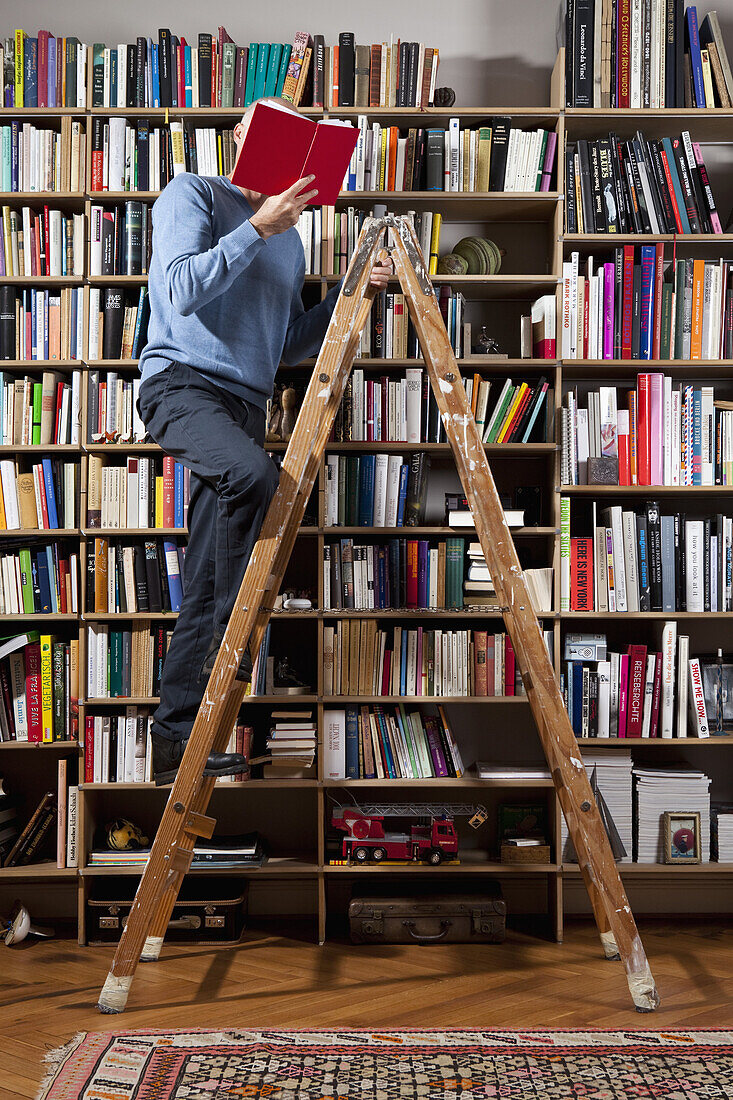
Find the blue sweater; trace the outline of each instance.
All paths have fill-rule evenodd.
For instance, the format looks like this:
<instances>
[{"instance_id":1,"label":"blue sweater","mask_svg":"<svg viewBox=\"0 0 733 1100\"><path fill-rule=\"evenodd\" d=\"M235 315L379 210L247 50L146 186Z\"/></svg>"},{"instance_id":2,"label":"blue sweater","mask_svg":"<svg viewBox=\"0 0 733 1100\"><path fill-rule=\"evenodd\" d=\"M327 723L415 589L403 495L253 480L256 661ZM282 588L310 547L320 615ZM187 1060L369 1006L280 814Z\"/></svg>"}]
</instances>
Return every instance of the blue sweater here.
<instances>
[{"instance_id":1,"label":"blue sweater","mask_svg":"<svg viewBox=\"0 0 733 1100\"><path fill-rule=\"evenodd\" d=\"M295 364L318 351L338 296L339 285L332 287L323 301L306 312L301 298L306 264L301 239L295 227L263 240L248 221L254 211L241 192L225 176L205 177L184 173L170 181L153 206L153 247L149 278L150 315L147 344L139 358L143 381L177 361L183 362L230 391L264 409L271 394L278 363Z\"/></svg>"}]
</instances>

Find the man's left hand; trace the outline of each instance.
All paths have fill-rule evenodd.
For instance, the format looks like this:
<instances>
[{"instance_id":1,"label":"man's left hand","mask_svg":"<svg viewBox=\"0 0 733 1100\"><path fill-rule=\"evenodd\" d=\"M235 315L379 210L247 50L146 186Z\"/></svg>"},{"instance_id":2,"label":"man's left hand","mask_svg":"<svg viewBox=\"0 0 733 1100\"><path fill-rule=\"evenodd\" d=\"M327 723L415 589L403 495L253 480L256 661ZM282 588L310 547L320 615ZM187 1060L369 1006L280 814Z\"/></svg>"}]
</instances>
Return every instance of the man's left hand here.
<instances>
[{"instance_id":1,"label":"man's left hand","mask_svg":"<svg viewBox=\"0 0 733 1100\"><path fill-rule=\"evenodd\" d=\"M391 258L387 257L386 259L376 261L372 268L370 278L370 285L381 291L387 288L389 278L394 274L394 267Z\"/></svg>"}]
</instances>

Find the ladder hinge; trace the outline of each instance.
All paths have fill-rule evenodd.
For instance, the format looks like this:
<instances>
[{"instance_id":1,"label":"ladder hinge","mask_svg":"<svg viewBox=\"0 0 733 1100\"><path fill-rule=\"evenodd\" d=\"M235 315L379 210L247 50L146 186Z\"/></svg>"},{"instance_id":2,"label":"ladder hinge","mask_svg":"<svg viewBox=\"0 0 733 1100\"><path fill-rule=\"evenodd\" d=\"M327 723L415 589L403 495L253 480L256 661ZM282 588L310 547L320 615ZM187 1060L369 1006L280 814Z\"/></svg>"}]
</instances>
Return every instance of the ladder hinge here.
<instances>
[{"instance_id":1,"label":"ladder hinge","mask_svg":"<svg viewBox=\"0 0 733 1100\"><path fill-rule=\"evenodd\" d=\"M216 824L216 819L194 812L190 812L187 818L185 825L186 832L193 835L207 838L211 838L214 832Z\"/></svg>"}]
</instances>

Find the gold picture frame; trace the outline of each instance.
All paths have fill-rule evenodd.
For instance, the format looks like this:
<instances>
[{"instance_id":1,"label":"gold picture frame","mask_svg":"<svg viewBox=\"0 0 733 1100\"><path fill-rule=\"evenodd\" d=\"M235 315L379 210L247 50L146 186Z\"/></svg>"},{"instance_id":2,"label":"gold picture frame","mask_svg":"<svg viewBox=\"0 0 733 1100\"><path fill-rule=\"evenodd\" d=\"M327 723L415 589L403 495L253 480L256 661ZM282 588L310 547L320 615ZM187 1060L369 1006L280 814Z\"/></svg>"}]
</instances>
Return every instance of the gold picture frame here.
<instances>
[{"instance_id":1,"label":"gold picture frame","mask_svg":"<svg viewBox=\"0 0 733 1100\"><path fill-rule=\"evenodd\" d=\"M663 813L664 864L698 864L702 863L701 852L700 819L700 812L680 812L676 811Z\"/></svg>"}]
</instances>

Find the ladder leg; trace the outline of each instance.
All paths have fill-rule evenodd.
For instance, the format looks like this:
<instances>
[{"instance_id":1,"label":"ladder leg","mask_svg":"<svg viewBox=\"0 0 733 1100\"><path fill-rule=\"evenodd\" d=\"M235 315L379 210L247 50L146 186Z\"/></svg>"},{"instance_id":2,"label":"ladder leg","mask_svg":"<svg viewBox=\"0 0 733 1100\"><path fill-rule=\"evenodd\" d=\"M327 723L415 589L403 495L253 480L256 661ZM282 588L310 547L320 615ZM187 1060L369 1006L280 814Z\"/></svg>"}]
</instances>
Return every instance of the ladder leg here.
<instances>
[{"instance_id":1,"label":"ladder leg","mask_svg":"<svg viewBox=\"0 0 733 1100\"><path fill-rule=\"evenodd\" d=\"M202 786L204 765L212 747L224 748L244 695L244 685L235 680L239 662L251 636L254 648L261 642L318 469L376 291L368 285L372 262L384 235L384 220L366 219L338 299L284 459L277 488L249 562L172 789L111 968L99 997L98 1008L105 1013L123 1012L143 946L149 937L162 938L183 874L190 868L192 845L185 843L191 813L201 813L207 805L213 785Z\"/></svg>"},{"instance_id":2,"label":"ladder leg","mask_svg":"<svg viewBox=\"0 0 733 1100\"><path fill-rule=\"evenodd\" d=\"M504 620L514 648L543 747L579 859L594 882L612 934L625 967L631 996L638 1011L651 1011L660 1004L657 991L557 683L476 424L469 407L458 367L427 275L419 245L409 223L395 220L390 232L392 255L418 337L433 391L475 522L475 526L499 600L504 608Z\"/></svg>"}]
</instances>

